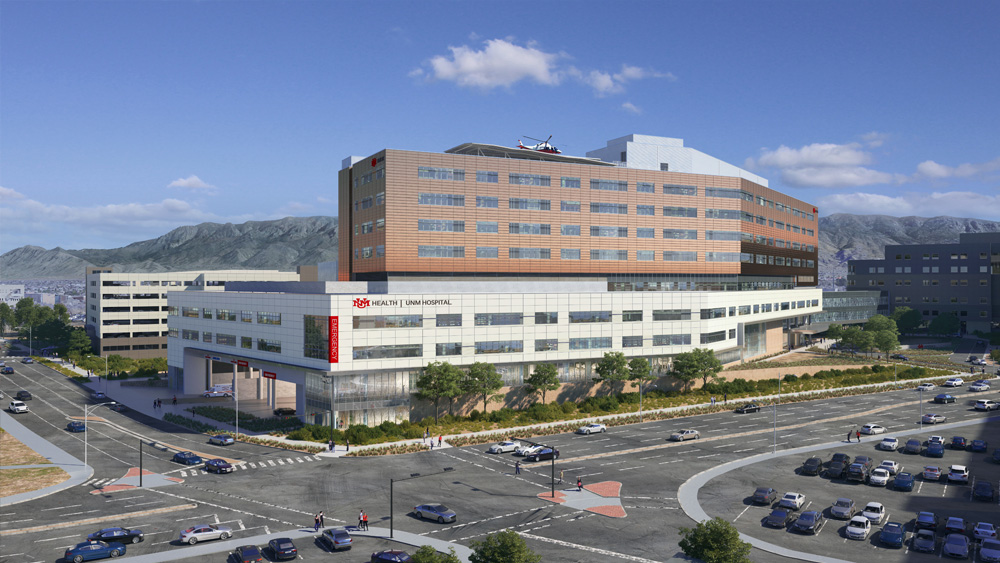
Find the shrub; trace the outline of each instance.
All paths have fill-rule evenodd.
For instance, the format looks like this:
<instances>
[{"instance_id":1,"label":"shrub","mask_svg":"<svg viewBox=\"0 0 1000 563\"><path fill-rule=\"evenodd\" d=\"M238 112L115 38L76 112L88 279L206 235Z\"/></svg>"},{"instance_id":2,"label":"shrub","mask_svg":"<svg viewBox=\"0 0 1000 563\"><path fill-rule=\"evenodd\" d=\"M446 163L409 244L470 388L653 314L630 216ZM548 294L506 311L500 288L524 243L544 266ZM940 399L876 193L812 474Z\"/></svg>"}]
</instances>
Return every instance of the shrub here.
<instances>
[{"instance_id":1,"label":"shrub","mask_svg":"<svg viewBox=\"0 0 1000 563\"><path fill-rule=\"evenodd\" d=\"M564 414L570 414L574 413L577 409L577 404L574 402L570 402L568 401L563 403L560 407Z\"/></svg>"},{"instance_id":2,"label":"shrub","mask_svg":"<svg viewBox=\"0 0 1000 563\"><path fill-rule=\"evenodd\" d=\"M479 421L482 419L482 412L481 414L479 410L474 409L470 412L469 416L469 420L474 422Z\"/></svg>"},{"instance_id":3,"label":"shrub","mask_svg":"<svg viewBox=\"0 0 1000 563\"><path fill-rule=\"evenodd\" d=\"M219 430L214 426L186 417L170 413L166 413L163 417L166 421L193 429L198 432L211 432Z\"/></svg>"},{"instance_id":4,"label":"shrub","mask_svg":"<svg viewBox=\"0 0 1000 563\"><path fill-rule=\"evenodd\" d=\"M617 398L609 396L594 396L586 398L579 406L579 411L584 413L607 412L614 412L621 406Z\"/></svg>"},{"instance_id":5,"label":"shrub","mask_svg":"<svg viewBox=\"0 0 1000 563\"><path fill-rule=\"evenodd\" d=\"M490 412L487 417L490 422L497 423L504 423L513 420L517 413L512 409L505 407L494 411Z\"/></svg>"},{"instance_id":6,"label":"shrub","mask_svg":"<svg viewBox=\"0 0 1000 563\"><path fill-rule=\"evenodd\" d=\"M796 382L799 378L797 375L793 374L786 374L783 379L783 381L787 383L791 383Z\"/></svg>"}]
</instances>

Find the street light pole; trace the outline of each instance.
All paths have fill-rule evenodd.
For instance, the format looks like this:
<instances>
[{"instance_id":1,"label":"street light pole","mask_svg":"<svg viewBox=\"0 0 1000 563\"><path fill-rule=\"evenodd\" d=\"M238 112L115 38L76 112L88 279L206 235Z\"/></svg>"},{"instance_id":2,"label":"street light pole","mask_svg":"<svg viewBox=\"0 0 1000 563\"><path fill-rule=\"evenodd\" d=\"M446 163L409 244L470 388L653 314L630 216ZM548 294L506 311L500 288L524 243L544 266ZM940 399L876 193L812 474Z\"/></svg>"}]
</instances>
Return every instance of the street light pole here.
<instances>
[{"instance_id":1,"label":"street light pole","mask_svg":"<svg viewBox=\"0 0 1000 563\"><path fill-rule=\"evenodd\" d=\"M85 438L85 466L89 465L88 464L89 430L89 414L90 410L101 406L109 406L114 405L117 403L113 401L105 404L100 404L89 406L84 405L85 421L84 419L85 426L84 430Z\"/></svg>"}]
</instances>

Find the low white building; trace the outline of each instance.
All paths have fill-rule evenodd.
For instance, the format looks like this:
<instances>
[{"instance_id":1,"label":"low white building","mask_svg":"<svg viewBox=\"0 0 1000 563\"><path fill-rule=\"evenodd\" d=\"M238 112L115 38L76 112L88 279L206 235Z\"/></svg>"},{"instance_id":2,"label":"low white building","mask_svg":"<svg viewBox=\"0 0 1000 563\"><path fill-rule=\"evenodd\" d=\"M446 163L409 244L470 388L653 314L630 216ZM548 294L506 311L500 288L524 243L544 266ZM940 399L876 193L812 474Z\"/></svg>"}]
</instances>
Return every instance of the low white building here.
<instances>
[{"instance_id":1,"label":"low white building","mask_svg":"<svg viewBox=\"0 0 1000 563\"><path fill-rule=\"evenodd\" d=\"M0 284L0 302L6 303L12 308L16 306L17 302L26 297L24 284Z\"/></svg>"}]
</instances>

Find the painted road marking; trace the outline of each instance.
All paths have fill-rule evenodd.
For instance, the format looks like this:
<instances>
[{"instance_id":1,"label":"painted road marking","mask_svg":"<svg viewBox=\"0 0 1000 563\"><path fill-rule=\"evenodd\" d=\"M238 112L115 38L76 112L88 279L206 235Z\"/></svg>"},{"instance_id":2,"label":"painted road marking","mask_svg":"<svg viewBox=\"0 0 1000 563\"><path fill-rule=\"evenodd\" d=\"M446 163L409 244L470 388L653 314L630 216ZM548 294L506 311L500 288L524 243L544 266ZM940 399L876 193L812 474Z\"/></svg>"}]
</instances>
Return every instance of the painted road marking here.
<instances>
[{"instance_id":1,"label":"painted road marking","mask_svg":"<svg viewBox=\"0 0 1000 563\"><path fill-rule=\"evenodd\" d=\"M563 541L518 531L517 533L525 538L577 549L612 557L643 563L658 563L653 560L646 559L638 557L583 545Z\"/></svg>"},{"instance_id":2,"label":"painted road marking","mask_svg":"<svg viewBox=\"0 0 1000 563\"><path fill-rule=\"evenodd\" d=\"M6 529L0 530L0 536L7 536L45 531L62 528L67 528L115 520L127 520L131 518L148 515L166 513L195 508L198 504L191 503L136 512L114 515L95 517L77 521L52 523L40 526L10 530Z\"/></svg>"}]
</instances>

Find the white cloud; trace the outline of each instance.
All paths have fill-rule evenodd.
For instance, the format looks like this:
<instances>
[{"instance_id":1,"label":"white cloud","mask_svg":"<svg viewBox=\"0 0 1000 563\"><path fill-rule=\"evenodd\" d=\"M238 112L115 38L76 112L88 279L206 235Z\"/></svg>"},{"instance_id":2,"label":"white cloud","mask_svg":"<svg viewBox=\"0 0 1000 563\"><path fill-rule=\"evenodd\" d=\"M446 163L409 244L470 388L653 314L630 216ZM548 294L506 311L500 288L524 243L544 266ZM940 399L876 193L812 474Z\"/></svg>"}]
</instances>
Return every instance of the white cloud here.
<instances>
[{"instance_id":1,"label":"white cloud","mask_svg":"<svg viewBox=\"0 0 1000 563\"><path fill-rule=\"evenodd\" d=\"M832 166L828 167L811 167L791 168L782 170L782 180L787 184L798 187L824 187L829 188L863 186L867 185L891 183L896 178L893 174L882 172L859 166Z\"/></svg>"},{"instance_id":2,"label":"white cloud","mask_svg":"<svg viewBox=\"0 0 1000 563\"><path fill-rule=\"evenodd\" d=\"M859 143L836 144L830 143L814 143L797 149L782 145L775 150L763 149L760 157L756 159L748 158L745 165L752 169L759 167L779 169L783 182L796 187L852 187L903 181L901 176L879 171L863 166L873 162L872 155Z\"/></svg>"},{"instance_id":3,"label":"white cloud","mask_svg":"<svg viewBox=\"0 0 1000 563\"><path fill-rule=\"evenodd\" d=\"M625 110L636 115L640 115L642 113L641 109L630 102L624 102L621 107Z\"/></svg>"},{"instance_id":4,"label":"white cloud","mask_svg":"<svg viewBox=\"0 0 1000 563\"><path fill-rule=\"evenodd\" d=\"M871 155L863 151L857 143L843 144L845 145L813 143L798 149L793 149L783 145L774 151L765 150L757 161L759 165L763 166L783 168L808 167L846 166L852 166L871 163Z\"/></svg>"},{"instance_id":5,"label":"white cloud","mask_svg":"<svg viewBox=\"0 0 1000 563\"><path fill-rule=\"evenodd\" d=\"M889 136L888 134L875 131L860 136L867 146L874 148L882 146Z\"/></svg>"},{"instance_id":6,"label":"white cloud","mask_svg":"<svg viewBox=\"0 0 1000 563\"><path fill-rule=\"evenodd\" d=\"M969 177L982 175L993 171L1000 170L1000 157L984 163L964 163L956 167L952 167L940 164L932 160L921 162L917 167L917 176L932 179L939 179L955 177L965 178Z\"/></svg>"},{"instance_id":7,"label":"white cloud","mask_svg":"<svg viewBox=\"0 0 1000 563\"><path fill-rule=\"evenodd\" d=\"M197 189L203 189L210 190L215 188L215 186L207 184L194 174L186 178L180 178L170 183L167 187L172 188L176 187L180 188Z\"/></svg>"},{"instance_id":8,"label":"white cloud","mask_svg":"<svg viewBox=\"0 0 1000 563\"><path fill-rule=\"evenodd\" d=\"M909 193L892 196L870 193L834 194L820 198L818 204L821 214L828 215L839 212L861 214L881 214L893 216L920 216L924 217L947 216L993 220L1000 220L1000 195L991 195L966 191L951 191L953 192Z\"/></svg>"},{"instance_id":9,"label":"white cloud","mask_svg":"<svg viewBox=\"0 0 1000 563\"><path fill-rule=\"evenodd\" d=\"M603 97L608 95L620 93L624 91L624 87L620 83L616 82L610 74L596 70L592 70L580 78L582 82L590 86L594 89L596 95Z\"/></svg>"}]
</instances>

